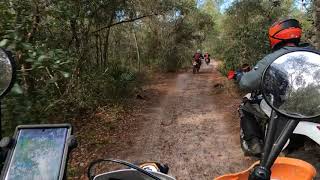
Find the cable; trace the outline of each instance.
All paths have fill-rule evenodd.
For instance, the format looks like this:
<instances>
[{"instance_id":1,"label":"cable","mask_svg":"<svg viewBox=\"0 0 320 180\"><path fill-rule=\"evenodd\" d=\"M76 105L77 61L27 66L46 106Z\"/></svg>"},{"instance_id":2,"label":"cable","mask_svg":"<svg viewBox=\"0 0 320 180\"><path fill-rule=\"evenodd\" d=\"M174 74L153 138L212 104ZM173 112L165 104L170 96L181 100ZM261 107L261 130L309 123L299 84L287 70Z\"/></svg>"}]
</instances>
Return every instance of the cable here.
<instances>
[{"instance_id":1,"label":"cable","mask_svg":"<svg viewBox=\"0 0 320 180\"><path fill-rule=\"evenodd\" d=\"M112 159L99 159L90 163L88 168L87 175L89 179L89 180L93 180L94 177L91 173L92 168L97 164L103 162L111 162L121 164L127 166L136 170L156 180L162 180L151 173L135 165L128 162L122 160Z\"/></svg>"}]
</instances>

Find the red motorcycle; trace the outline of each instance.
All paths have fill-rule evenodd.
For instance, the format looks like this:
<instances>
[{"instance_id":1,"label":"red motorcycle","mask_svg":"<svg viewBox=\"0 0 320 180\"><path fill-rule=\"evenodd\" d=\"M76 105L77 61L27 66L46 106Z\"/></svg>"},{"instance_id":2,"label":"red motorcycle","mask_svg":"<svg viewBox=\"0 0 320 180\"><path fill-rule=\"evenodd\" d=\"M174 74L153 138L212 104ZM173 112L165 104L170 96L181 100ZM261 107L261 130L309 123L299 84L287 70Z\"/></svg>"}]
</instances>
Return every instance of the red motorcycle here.
<instances>
[{"instance_id":1,"label":"red motorcycle","mask_svg":"<svg viewBox=\"0 0 320 180\"><path fill-rule=\"evenodd\" d=\"M204 59L207 65L211 64L210 63L210 55L206 52L204 55Z\"/></svg>"},{"instance_id":2,"label":"red motorcycle","mask_svg":"<svg viewBox=\"0 0 320 180\"><path fill-rule=\"evenodd\" d=\"M197 60L194 60L193 63L193 74L199 73L200 68L201 64L201 59Z\"/></svg>"}]
</instances>

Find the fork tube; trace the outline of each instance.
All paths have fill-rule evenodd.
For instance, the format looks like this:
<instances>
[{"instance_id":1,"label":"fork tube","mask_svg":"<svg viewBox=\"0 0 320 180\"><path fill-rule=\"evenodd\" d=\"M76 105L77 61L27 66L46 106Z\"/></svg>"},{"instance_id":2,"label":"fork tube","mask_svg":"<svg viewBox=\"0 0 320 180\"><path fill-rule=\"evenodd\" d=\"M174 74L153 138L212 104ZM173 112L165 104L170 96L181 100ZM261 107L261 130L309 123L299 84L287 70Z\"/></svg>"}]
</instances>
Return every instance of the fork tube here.
<instances>
[{"instance_id":1,"label":"fork tube","mask_svg":"<svg viewBox=\"0 0 320 180\"><path fill-rule=\"evenodd\" d=\"M277 124L278 124L276 119L276 114L273 109L271 112L271 116L267 130L267 135L265 141L264 150L261 162L261 165L264 166L266 164L267 158L269 155L273 145L275 137Z\"/></svg>"},{"instance_id":2,"label":"fork tube","mask_svg":"<svg viewBox=\"0 0 320 180\"><path fill-rule=\"evenodd\" d=\"M293 133L294 129L295 129L299 122L298 120L290 120L286 125L282 131L280 135L274 144L266 161L264 165L265 165L264 167L268 169L271 169L272 166L277 157L280 153L282 149L292 133Z\"/></svg>"}]
</instances>

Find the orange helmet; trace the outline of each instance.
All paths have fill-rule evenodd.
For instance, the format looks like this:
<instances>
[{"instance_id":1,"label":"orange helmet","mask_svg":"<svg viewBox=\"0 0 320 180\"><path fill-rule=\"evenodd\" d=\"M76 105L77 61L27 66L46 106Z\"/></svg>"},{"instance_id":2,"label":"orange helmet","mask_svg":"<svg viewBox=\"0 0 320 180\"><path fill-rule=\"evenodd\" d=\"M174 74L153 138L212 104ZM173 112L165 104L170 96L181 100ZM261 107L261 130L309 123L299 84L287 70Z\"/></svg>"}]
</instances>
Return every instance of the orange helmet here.
<instances>
[{"instance_id":1,"label":"orange helmet","mask_svg":"<svg viewBox=\"0 0 320 180\"><path fill-rule=\"evenodd\" d=\"M272 25L269 29L269 37L271 48L274 49L276 45L281 45L278 43L292 42L299 43L301 37L302 31L302 30L299 23L300 22L295 19L288 19L276 23Z\"/></svg>"}]
</instances>

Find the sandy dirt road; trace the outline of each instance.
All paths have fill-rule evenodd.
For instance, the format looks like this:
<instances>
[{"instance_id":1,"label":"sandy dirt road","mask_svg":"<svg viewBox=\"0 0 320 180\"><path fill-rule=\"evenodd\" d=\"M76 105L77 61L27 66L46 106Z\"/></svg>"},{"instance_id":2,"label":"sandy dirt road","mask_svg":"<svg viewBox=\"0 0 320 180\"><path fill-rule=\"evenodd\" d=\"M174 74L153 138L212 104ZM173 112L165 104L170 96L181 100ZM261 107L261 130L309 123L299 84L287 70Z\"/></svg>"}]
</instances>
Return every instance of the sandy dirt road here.
<instances>
[{"instance_id":1,"label":"sandy dirt road","mask_svg":"<svg viewBox=\"0 0 320 180\"><path fill-rule=\"evenodd\" d=\"M138 161L153 160L162 162L168 164L170 168L170 173L179 179L191 180L192 179L212 179L216 176L245 169L252 163L252 159L244 157L239 144L239 122L236 111L239 100L236 98L229 97L228 93L213 93L213 88L220 88L221 75L213 68L214 64L207 66L203 64L199 74L193 75L191 72L179 74L169 79L160 81L154 86L149 88L161 89L162 93L159 100L150 104L147 108L143 109L137 118L141 120L140 131L135 134L129 146L123 150L119 150L114 152L117 158L125 159L131 161Z\"/></svg>"}]
</instances>

